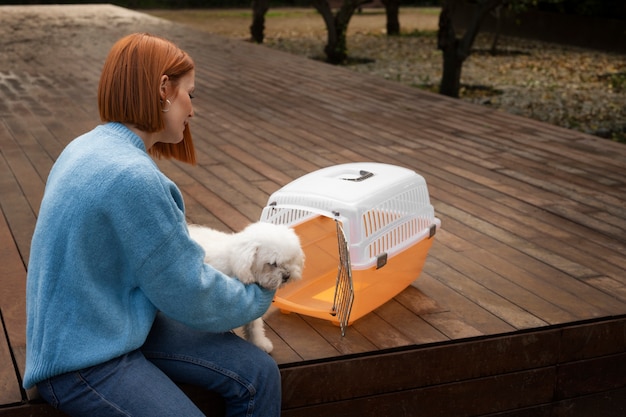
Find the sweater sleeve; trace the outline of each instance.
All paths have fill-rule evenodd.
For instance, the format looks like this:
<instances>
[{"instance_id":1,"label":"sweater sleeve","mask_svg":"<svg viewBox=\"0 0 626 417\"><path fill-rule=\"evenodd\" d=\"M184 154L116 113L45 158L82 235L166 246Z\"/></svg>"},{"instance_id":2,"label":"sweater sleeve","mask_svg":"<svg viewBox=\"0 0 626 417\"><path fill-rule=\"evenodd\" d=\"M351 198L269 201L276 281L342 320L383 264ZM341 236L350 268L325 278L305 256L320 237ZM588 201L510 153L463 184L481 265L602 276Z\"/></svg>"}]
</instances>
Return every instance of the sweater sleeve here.
<instances>
[{"instance_id":1,"label":"sweater sleeve","mask_svg":"<svg viewBox=\"0 0 626 417\"><path fill-rule=\"evenodd\" d=\"M123 212L113 216L118 223L115 228L121 231L120 241L133 271L133 284L159 310L170 317L195 328L216 332L226 331L238 327L259 317L269 308L275 292L256 285L245 285L236 279L227 276L203 262L204 253L201 247L189 237L186 225L182 195L174 183L157 171L144 178L145 172L133 179L128 197L115 196L126 202Z\"/></svg>"},{"instance_id":2,"label":"sweater sleeve","mask_svg":"<svg viewBox=\"0 0 626 417\"><path fill-rule=\"evenodd\" d=\"M255 284L247 285L216 270L203 262L204 251L187 236L183 224L183 231L175 230L162 246L157 249L139 273L142 278L141 289L155 306L168 316L196 328L216 332L226 331L238 327L259 317L268 309L276 291L266 290Z\"/></svg>"}]
</instances>

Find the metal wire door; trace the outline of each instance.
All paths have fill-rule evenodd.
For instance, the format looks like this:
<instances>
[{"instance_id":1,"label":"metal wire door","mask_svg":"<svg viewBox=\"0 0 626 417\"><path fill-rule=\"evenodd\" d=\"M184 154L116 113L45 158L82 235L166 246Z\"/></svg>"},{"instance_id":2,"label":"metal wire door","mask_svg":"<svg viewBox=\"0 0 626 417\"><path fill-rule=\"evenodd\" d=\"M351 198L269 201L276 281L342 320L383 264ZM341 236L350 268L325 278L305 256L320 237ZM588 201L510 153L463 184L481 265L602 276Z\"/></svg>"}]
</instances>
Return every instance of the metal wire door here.
<instances>
[{"instance_id":1,"label":"metal wire door","mask_svg":"<svg viewBox=\"0 0 626 417\"><path fill-rule=\"evenodd\" d=\"M341 222L335 219L337 230L338 246L339 258L338 269L334 299L332 310L332 314L337 316L340 325L342 337L345 336L346 328L348 327L350 315L354 299L354 290L351 266L347 240Z\"/></svg>"}]
</instances>

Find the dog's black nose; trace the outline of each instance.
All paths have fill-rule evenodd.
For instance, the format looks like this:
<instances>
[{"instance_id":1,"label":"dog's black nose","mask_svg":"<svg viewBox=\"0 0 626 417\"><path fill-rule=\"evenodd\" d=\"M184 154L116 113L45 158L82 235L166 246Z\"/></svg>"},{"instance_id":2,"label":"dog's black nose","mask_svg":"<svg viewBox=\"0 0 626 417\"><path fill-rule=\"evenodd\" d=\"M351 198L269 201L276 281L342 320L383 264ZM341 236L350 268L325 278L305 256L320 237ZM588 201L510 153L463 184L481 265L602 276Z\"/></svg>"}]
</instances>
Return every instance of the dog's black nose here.
<instances>
[{"instance_id":1,"label":"dog's black nose","mask_svg":"<svg viewBox=\"0 0 626 417\"><path fill-rule=\"evenodd\" d=\"M290 278L290 274L284 274L282 278L283 283L286 283Z\"/></svg>"}]
</instances>

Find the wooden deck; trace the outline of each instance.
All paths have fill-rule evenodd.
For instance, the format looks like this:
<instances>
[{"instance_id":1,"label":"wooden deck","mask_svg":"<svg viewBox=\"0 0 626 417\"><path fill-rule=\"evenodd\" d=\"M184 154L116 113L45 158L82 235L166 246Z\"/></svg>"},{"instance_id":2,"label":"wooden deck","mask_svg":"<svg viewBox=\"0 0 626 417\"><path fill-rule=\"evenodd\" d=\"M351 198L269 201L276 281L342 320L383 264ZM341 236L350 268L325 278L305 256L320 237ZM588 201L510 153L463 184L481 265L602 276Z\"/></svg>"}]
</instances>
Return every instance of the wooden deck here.
<instances>
[{"instance_id":1,"label":"wooden deck","mask_svg":"<svg viewBox=\"0 0 626 417\"><path fill-rule=\"evenodd\" d=\"M0 416L59 415L20 388L25 348L24 290L29 247L47 174L62 148L73 138L99 123L96 100L98 76L106 53L116 38L134 31L149 31L177 41L197 62L194 136L200 160L196 168L164 160L159 166L183 189L189 220L225 230L237 230L258 219L270 193L306 173L332 164L372 160L412 168L426 178L435 212L443 222L422 275L406 291L351 326L342 338L338 328L325 321L271 310L265 318L284 380L283 416L626 416L626 146L403 86L248 43L213 36L113 6L0 6L0 301ZM195 399L207 402L201 393L192 390Z\"/></svg>"}]
</instances>

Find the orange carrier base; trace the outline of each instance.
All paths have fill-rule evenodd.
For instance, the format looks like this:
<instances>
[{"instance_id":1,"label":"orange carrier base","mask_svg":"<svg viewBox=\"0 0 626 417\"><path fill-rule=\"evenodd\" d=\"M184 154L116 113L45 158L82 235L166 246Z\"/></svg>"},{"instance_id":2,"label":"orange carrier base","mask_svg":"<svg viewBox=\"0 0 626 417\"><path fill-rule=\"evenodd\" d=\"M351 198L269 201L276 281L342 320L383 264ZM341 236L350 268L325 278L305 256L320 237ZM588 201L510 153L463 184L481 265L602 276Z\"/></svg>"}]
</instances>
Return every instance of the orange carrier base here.
<instances>
[{"instance_id":1,"label":"orange carrier base","mask_svg":"<svg viewBox=\"0 0 626 417\"><path fill-rule=\"evenodd\" d=\"M299 236L306 256L306 261L302 280L293 282L277 291L274 303L282 312L294 312L330 321L337 325L341 324L337 316L333 314L333 306L337 281L339 258L337 228L334 220L324 216L315 216L293 228ZM362 317L393 298L411 284L420 275L430 248L434 240L434 235L419 241L388 259L384 266L352 271L354 298L348 325Z\"/></svg>"}]
</instances>

